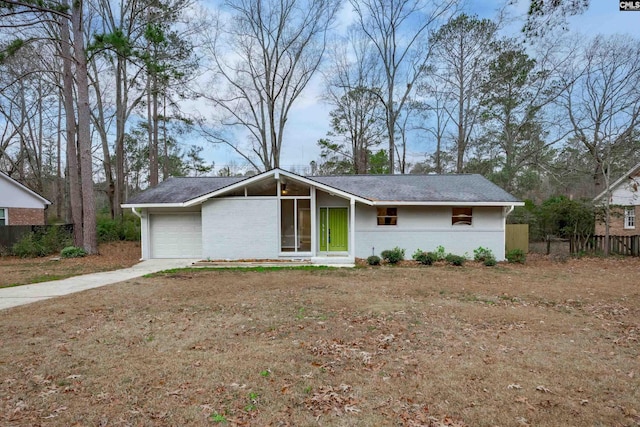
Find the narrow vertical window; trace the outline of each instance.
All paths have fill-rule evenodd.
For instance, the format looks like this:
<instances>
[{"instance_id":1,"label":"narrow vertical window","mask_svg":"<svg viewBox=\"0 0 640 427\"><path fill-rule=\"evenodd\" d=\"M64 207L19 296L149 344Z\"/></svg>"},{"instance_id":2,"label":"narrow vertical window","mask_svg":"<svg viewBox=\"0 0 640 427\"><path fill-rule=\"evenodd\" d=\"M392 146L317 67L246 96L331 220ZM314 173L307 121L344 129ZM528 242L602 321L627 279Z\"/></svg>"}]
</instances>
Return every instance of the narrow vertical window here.
<instances>
[{"instance_id":1,"label":"narrow vertical window","mask_svg":"<svg viewBox=\"0 0 640 427\"><path fill-rule=\"evenodd\" d=\"M624 221L624 228L627 229L635 229L635 207L633 206L627 206L626 208L625 206Z\"/></svg>"},{"instance_id":2,"label":"narrow vertical window","mask_svg":"<svg viewBox=\"0 0 640 427\"><path fill-rule=\"evenodd\" d=\"M0 208L0 226L2 226L7 225L6 216L6 208Z\"/></svg>"}]
</instances>

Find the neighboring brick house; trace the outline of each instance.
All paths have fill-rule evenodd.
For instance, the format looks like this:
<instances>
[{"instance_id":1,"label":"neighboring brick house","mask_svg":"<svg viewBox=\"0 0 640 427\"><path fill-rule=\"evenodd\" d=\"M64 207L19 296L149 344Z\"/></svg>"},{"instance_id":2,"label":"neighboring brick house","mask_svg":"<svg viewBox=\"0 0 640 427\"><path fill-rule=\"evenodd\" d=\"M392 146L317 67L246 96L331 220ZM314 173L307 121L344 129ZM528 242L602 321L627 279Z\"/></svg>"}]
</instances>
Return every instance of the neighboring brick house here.
<instances>
[{"instance_id":1,"label":"neighboring brick house","mask_svg":"<svg viewBox=\"0 0 640 427\"><path fill-rule=\"evenodd\" d=\"M615 236L625 236L640 235L640 163L631 169L609 187L610 191L606 191L597 196L593 201L597 203L604 203L605 197L610 194L609 202L612 207L612 213L610 221L610 235ZM605 235L605 223L596 223L595 235Z\"/></svg>"},{"instance_id":2,"label":"neighboring brick house","mask_svg":"<svg viewBox=\"0 0 640 427\"><path fill-rule=\"evenodd\" d=\"M11 225L45 225L45 210L51 202L4 173L0 171L0 226Z\"/></svg>"}]
</instances>

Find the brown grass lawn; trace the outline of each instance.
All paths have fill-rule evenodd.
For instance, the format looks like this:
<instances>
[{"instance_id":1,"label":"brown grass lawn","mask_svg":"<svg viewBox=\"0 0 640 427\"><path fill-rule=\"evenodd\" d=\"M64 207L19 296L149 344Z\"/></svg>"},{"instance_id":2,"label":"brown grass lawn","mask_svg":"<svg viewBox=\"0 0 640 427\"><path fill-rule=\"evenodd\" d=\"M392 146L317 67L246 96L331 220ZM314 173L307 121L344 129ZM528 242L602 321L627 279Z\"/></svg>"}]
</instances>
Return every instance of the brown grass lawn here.
<instances>
[{"instance_id":1,"label":"brown grass lawn","mask_svg":"<svg viewBox=\"0 0 640 427\"><path fill-rule=\"evenodd\" d=\"M99 244L99 254L83 258L69 259L61 259L56 255L38 258L0 257L0 288L5 287L61 279L77 275L112 270L129 267L139 262L141 254L139 242L111 242Z\"/></svg>"},{"instance_id":2,"label":"brown grass lawn","mask_svg":"<svg viewBox=\"0 0 640 427\"><path fill-rule=\"evenodd\" d=\"M19 426L289 425L294 426L635 426L640 425L640 259L584 259L558 263L535 260L524 266L501 265L492 269L479 266L297 271L187 271L139 279L0 312L0 425Z\"/></svg>"}]
</instances>

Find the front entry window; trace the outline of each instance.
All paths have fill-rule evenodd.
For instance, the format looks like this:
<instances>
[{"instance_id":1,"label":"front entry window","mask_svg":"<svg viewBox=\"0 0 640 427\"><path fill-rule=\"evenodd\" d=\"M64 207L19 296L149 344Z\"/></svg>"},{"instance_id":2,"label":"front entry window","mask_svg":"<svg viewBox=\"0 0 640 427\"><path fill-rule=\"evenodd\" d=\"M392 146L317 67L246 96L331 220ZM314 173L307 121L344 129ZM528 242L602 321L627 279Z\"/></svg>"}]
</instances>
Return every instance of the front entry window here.
<instances>
[{"instance_id":1,"label":"front entry window","mask_svg":"<svg viewBox=\"0 0 640 427\"><path fill-rule=\"evenodd\" d=\"M309 199L281 199L281 252L311 252L311 212Z\"/></svg>"}]
</instances>

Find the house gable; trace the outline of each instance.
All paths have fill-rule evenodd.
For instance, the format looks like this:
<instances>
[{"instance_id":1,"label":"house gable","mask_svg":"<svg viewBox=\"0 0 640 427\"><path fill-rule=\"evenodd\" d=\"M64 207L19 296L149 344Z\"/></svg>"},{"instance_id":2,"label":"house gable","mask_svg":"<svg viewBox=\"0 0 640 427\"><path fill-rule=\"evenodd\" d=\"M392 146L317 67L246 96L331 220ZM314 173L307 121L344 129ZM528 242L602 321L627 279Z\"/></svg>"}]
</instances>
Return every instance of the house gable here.
<instances>
[{"instance_id":1,"label":"house gable","mask_svg":"<svg viewBox=\"0 0 640 427\"><path fill-rule=\"evenodd\" d=\"M288 179L302 183L341 197L348 199L354 199L359 202L371 205L371 201L365 198L354 195L334 187L322 183L310 178L301 176L290 172L279 169L274 169L240 181L185 202L184 205L189 206L201 203L207 199L224 196L244 187L247 187L255 183L271 177L282 182Z\"/></svg>"},{"instance_id":2,"label":"house gable","mask_svg":"<svg viewBox=\"0 0 640 427\"><path fill-rule=\"evenodd\" d=\"M41 209L43 209L52 203L17 181L0 171L0 207L5 208Z\"/></svg>"},{"instance_id":3,"label":"house gable","mask_svg":"<svg viewBox=\"0 0 640 427\"><path fill-rule=\"evenodd\" d=\"M596 203L603 202L605 197L610 193L610 198L609 203L613 205L626 206L636 206L640 205L640 163L632 168L617 180L609 186L609 189L604 191L592 200Z\"/></svg>"}]
</instances>

